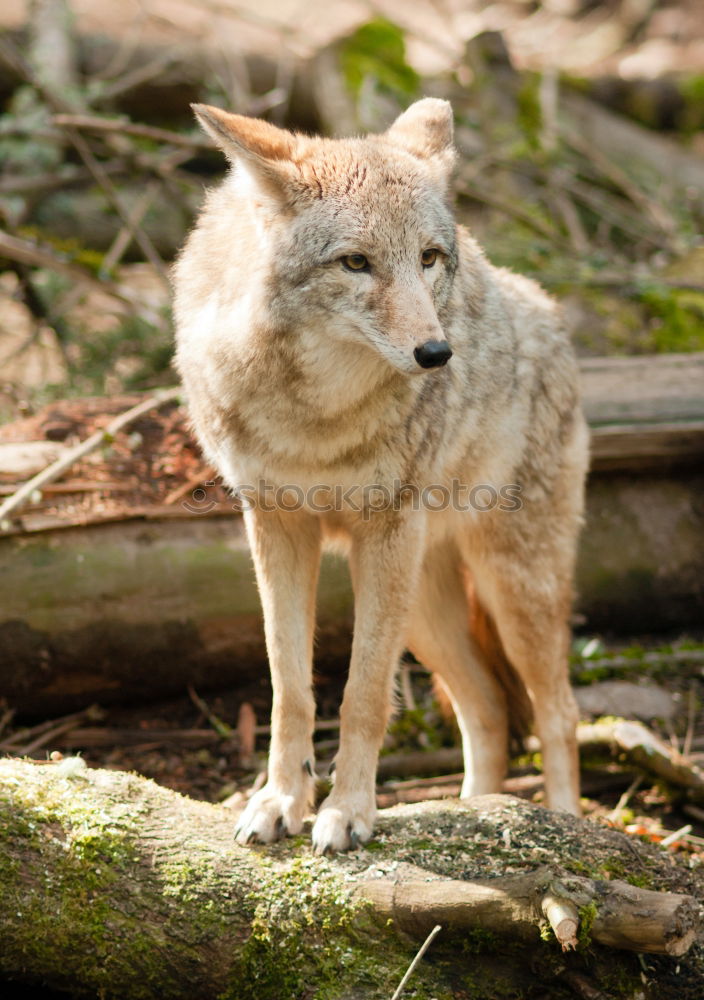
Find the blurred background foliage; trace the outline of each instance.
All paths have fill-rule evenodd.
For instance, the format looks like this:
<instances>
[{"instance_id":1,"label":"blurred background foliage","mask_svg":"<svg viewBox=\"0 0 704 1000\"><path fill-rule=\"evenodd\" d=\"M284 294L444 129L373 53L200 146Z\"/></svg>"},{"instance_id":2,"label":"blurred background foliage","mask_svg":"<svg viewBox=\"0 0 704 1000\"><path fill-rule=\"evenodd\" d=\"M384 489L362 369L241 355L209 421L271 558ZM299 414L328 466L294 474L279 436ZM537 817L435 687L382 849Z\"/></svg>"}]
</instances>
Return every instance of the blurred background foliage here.
<instances>
[{"instance_id":1,"label":"blurred background foliage","mask_svg":"<svg viewBox=\"0 0 704 1000\"><path fill-rule=\"evenodd\" d=\"M294 128L334 135L382 129L412 100L426 94L452 100L461 158L455 181L459 218L471 227L493 261L536 277L562 300L579 351L584 355L704 350L704 72L704 44L698 0L593 3L588 0L480 3L463 0L326 5L223 0L130 0L109 10L95 0L12 0L0 14L0 419L11 418L55 397L144 389L172 382L168 268L192 221L205 187L225 171L223 159L194 125L188 103L202 100Z\"/></svg>"}]
</instances>

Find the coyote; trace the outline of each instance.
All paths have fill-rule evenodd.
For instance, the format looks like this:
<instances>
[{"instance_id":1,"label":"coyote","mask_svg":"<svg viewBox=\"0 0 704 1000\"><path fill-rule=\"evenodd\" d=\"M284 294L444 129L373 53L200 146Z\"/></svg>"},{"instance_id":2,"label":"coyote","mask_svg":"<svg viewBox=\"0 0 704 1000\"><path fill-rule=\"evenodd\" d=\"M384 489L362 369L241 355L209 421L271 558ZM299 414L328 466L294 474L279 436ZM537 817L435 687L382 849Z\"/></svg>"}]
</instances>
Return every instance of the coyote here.
<instances>
[{"instance_id":1,"label":"coyote","mask_svg":"<svg viewBox=\"0 0 704 1000\"><path fill-rule=\"evenodd\" d=\"M498 791L507 766L508 707L505 689L470 624L472 604L484 612L503 651L530 696L542 750L547 802L553 808L579 812L576 712L567 672L573 570L587 460L587 430L579 407L576 363L555 304L534 282L490 264L471 235L452 216L450 183L455 159L451 105L430 97L414 103L382 134L344 140L305 136L210 106L195 105L196 116L233 164L226 181L210 195L174 269L178 361L199 443L231 489L240 491L262 605L274 694L267 782L249 801L236 832L242 844L298 833L310 808L314 774L312 664L316 586L322 545L331 542L348 554L355 597L355 625L333 789L319 808L311 833L316 853L349 849L371 837L375 816L375 768L393 700L395 670L404 647L441 680L459 721L465 764L462 797Z\"/></svg>"}]
</instances>

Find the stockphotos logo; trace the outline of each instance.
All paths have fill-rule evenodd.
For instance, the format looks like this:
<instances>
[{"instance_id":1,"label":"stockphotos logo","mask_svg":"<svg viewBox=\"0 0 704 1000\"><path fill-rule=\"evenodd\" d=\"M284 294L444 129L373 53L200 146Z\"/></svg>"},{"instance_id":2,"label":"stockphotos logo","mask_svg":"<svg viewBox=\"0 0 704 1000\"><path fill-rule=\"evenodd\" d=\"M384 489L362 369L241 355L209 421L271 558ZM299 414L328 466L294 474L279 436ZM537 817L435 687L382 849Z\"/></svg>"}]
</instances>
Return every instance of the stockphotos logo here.
<instances>
[{"instance_id":1,"label":"stockphotos logo","mask_svg":"<svg viewBox=\"0 0 704 1000\"><path fill-rule=\"evenodd\" d=\"M239 486L234 492L233 510L244 511L255 507L265 512L282 511L292 512L303 509L320 514L345 511L362 514L365 519L377 512L403 509L486 513L490 511L515 512L522 508L520 484L507 484L497 488L494 484L481 484L469 485L454 479L448 484L432 484L422 487L397 480L390 484L372 484L351 486L316 484L305 489L297 484L273 485L261 479L256 486L247 484ZM193 491L190 500L184 500L182 506L192 514L208 513L221 504L207 491L216 484L209 480Z\"/></svg>"}]
</instances>

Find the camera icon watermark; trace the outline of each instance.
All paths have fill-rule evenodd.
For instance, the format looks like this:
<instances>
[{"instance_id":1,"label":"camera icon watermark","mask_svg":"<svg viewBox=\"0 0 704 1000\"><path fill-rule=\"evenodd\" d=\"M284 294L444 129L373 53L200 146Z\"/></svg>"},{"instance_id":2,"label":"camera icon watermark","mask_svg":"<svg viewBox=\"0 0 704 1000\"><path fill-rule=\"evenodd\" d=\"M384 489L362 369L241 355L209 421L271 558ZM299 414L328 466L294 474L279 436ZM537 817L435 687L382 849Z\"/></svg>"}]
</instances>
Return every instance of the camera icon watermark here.
<instances>
[{"instance_id":1,"label":"camera icon watermark","mask_svg":"<svg viewBox=\"0 0 704 1000\"><path fill-rule=\"evenodd\" d=\"M209 513L219 505L219 501L210 496L206 490L216 486L215 480L210 480L195 488L192 492L189 500L183 500L181 506L191 514L205 514Z\"/></svg>"}]
</instances>

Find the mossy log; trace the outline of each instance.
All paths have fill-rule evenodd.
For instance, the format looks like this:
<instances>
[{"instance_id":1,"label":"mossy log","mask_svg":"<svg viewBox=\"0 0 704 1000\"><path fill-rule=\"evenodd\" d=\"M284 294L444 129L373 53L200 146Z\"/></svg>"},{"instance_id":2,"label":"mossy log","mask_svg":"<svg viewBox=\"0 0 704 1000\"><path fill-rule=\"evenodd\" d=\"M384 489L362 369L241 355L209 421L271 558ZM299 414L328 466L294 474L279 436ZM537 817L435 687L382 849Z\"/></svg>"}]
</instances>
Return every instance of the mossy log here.
<instances>
[{"instance_id":1,"label":"mossy log","mask_svg":"<svg viewBox=\"0 0 704 1000\"><path fill-rule=\"evenodd\" d=\"M698 961L696 947L687 955L698 931L699 907L690 893L658 891L672 887L696 890L689 872L673 873L669 860L646 846L636 848L620 834L504 796L399 807L382 815L376 839L352 854L331 859L312 856L305 835L268 848L241 848L233 842L233 815L225 808L189 800L136 775L74 767L75 761L43 765L7 760L0 762L0 976L70 990L74 997L129 998L239 998L388 998L429 926L439 922L443 931L414 975L415 997L449 998L477 975L477 944L492 944L514 989L527 960L506 957L510 950L530 948L532 981L538 964L546 981L587 969L583 952L588 946L591 976L606 945L677 956L681 970ZM602 877L631 871L634 853L652 889ZM641 981L626 952L608 951L608 966ZM477 997L505 995L486 981Z\"/></svg>"}]
</instances>

